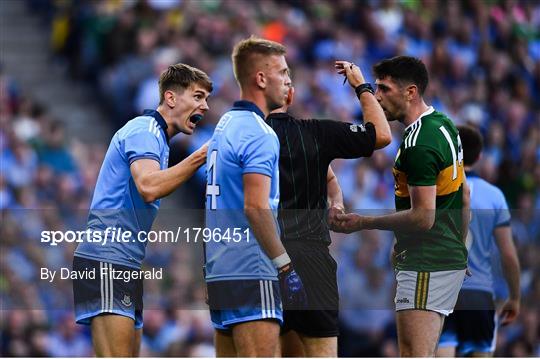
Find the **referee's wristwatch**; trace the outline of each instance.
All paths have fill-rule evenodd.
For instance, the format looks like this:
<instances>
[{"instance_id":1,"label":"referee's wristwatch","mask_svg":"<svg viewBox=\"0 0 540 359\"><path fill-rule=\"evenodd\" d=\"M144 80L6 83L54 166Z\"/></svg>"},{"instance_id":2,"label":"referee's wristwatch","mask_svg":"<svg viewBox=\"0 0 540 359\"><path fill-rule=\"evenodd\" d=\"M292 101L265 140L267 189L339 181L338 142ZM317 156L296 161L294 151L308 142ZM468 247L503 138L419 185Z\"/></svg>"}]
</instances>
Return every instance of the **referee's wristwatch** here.
<instances>
[{"instance_id":1,"label":"referee's wristwatch","mask_svg":"<svg viewBox=\"0 0 540 359\"><path fill-rule=\"evenodd\" d=\"M371 84L369 83L365 83L361 84L356 87L355 88L355 92L358 97L364 92L366 92L366 91L372 94L374 94L374 90Z\"/></svg>"}]
</instances>

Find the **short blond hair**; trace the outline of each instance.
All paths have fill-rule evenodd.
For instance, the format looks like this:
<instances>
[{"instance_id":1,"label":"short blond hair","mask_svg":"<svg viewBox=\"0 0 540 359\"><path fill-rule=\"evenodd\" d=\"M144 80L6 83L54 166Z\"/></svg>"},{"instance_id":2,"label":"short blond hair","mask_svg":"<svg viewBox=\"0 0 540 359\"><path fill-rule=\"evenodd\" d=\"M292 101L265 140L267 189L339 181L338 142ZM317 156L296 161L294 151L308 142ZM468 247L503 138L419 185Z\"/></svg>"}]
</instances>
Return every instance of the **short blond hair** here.
<instances>
[{"instance_id":1,"label":"short blond hair","mask_svg":"<svg viewBox=\"0 0 540 359\"><path fill-rule=\"evenodd\" d=\"M241 87L242 85L253 70L253 66L255 61L254 57L258 55L262 56L279 55L285 55L287 49L281 44L273 41L260 38L252 35L252 36L237 43L233 50L232 57L234 76Z\"/></svg>"},{"instance_id":2,"label":"short blond hair","mask_svg":"<svg viewBox=\"0 0 540 359\"><path fill-rule=\"evenodd\" d=\"M182 91L195 84L198 84L209 92L212 92L213 88L212 82L207 74L203 71L197 68L181 63L169 66L162 74L159 79L159 84L160 106L164 100L164 93L169 90L178 91Z\"/></svg>"}]
</instances>

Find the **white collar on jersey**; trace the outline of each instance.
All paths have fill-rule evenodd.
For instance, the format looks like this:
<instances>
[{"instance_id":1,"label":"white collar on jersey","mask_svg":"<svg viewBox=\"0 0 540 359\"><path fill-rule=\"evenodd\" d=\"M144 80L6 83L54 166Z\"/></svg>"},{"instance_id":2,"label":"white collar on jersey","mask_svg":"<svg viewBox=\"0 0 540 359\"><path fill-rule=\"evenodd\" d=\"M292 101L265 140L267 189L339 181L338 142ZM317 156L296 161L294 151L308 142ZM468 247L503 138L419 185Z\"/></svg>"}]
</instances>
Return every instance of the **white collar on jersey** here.
<instances>
[{"instance_id":1,"label":"white collar on jersey","mask_svg":"<svg viewBox=\"0 0 540 359\"><path fill-rule=\"evenodd\" d=\"M404 131L406 131L416 123L423 117L430 114L435 111L433 107L434 106L429 106L427 110L423 113L412 123L406 127Z\"/></svg>"}]
</instances>

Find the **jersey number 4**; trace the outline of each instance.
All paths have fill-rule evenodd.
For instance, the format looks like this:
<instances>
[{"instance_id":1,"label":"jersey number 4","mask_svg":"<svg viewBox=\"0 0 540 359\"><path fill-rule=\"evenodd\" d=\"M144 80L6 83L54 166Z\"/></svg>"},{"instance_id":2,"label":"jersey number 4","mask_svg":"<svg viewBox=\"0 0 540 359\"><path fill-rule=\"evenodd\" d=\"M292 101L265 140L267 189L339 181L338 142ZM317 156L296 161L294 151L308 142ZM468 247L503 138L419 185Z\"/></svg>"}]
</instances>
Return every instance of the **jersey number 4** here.
<instances>
[{"instance_id":1,"label":"jersey number 4","mask_svg":"<svg viewBox=\"0 0 540 359\"><path fill-rule=\"evenodd\" d=\"M217 161L217 150L213 150L210 155L210 159L207 171L209 171L210 176L208 176L209 180L211 177L211 181L207 181L206 192L206 196L210 196L210 210L217 210L217 198L220 194L220 187L217 183L217 171L216 167Z\"/></svg>"}]
</instances>

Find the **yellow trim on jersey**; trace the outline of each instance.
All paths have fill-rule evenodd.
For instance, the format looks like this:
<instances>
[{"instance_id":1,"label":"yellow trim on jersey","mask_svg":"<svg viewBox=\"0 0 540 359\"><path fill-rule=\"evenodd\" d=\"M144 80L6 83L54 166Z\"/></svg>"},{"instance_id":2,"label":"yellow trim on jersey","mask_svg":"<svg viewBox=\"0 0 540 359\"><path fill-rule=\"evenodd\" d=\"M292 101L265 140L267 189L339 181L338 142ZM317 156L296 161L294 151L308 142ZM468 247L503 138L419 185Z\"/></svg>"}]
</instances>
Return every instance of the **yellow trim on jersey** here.
<instances>
[{"instance_id":1,"label":"yellow trim on jersey","mask_svg":"<svg viewBox=\"0 0 540 359\"><path fill-rule=\"evenodd\" d=\"M407 180L407 174L404 172L397 170L394 166L393 171L394 178L395 184L395 195L399 197L409 197L408 185Z\"/></svg>"},{"instance_id":2,"label":"yellow trim on jersey","mask_svg":"<svg viewBox=\"0 0 540 359\"><path fill-rule=\"evenodd\" d=\"M436 196L443 196L451 194L459 190L464 180L464 170L462 164L458 166L457 175L457 179L452 179L453 173L453 167L452 165L439 172L436 179ZM407 174L393 167L393 172L395 183L395 195L398 197L408 197L410 196L408 188L407 178Z\"/></svg>"},{"instance_id":3,"label":"yellow trim on jersey","mask_svg":"<svg viewBox=\"0 0 540 359\"><path fill-rule=\"evenodd\" d=\"M457 191L458 191L463 182L464 176L464 170L462 164L457 163L458 168L457 171L457 178L452 179L454 167L454 165L452 165L439 172L437 176L436 182L437 192L436 196L441 196L448 195Z\"/></svg>"}]
</instances>

